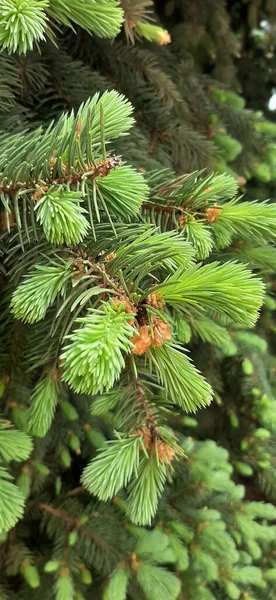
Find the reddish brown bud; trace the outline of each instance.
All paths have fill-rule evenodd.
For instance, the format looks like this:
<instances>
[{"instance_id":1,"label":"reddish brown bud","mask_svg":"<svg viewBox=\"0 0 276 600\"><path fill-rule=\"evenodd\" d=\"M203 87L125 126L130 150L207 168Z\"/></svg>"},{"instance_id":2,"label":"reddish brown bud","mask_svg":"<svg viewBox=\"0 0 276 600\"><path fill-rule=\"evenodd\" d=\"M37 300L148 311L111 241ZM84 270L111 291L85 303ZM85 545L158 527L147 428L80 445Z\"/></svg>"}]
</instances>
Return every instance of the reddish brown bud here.
<instances>
[{"instance_id":1,"label":"reddish brown bud","mask_svg":"<svg viewBox=\"0 0 276 600\"><path fill-rule=\"evenodd\" d=\"M208 222L212 223L217 221L217 217L221 214L221 209L217 207L211 207L213 208L208 208L206 212Z\"/></svg>"},{"instance_id":2,"label":"reddish brown bud","mask_svg":"<svg viewBox=\"0 0 276 600\"><path fill-rule=\"evenodd\" d=\"M164 463L170 463L173 459L175 455L175 450L170 446L161 440L158 440L156 445L156 449L159 460Z\"/></svg>"},{"instance_id":3,"label":"reddish brown bud","mask_svg":"<svg viewBox=\"0 0 276 600\"><path fill-rule=\"evenodd\" d=\"M157 316L154 320L153 327L153 336L152 345L155 346L162 346L167 339L168 341L171 337L170 329L170 325L159 318Z\"/></svg>"},{"instance_id":4,"label":"reddish brown bud","mask_svg":"<svg viewBox=\"0 0 276 600\"><path fill-rule=\"evenodd\" d=\"M140 327L138 335L133 336L131 340L134 346L134 348L132 348L132 353L137 355L141 355L145 353L151 345L151 339L149 327L148 325L143 325L145 326Z\"/></svg>"},{"instance_id":5,"label":"reddish brown bud","mask_svg":"<svg viewBox=\"0 0 276 600\"><path fill-rule=\"evenodd\" d=\"M154 292L148 295L146 299L146 303L154 307L155 308L161 308L163 307L165 303L162 297L162 292L158 291L156 292Z\"/></svg>"}]
</instances>

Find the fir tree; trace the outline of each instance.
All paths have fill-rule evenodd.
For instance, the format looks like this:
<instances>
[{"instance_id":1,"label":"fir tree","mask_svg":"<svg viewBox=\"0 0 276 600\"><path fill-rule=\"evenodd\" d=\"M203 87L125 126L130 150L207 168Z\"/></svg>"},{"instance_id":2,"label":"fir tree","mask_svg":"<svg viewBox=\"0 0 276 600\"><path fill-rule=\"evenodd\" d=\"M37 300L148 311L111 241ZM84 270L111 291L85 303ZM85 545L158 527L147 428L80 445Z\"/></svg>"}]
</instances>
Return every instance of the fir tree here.
<instances>
[{"instance_id":1,"label":"fir tree","mask_svg":"<svg viewBox=\"0 0 276 600\"><path fill-rule=\"evenodd\" d=\"M242 88L246 52L255 66L259 52L266 67L274 43L272 34L259 23L266 21L273 32L275 3L251 2L249 7L237 1L230 6L216 0L177 0L153 4L150 0L65 0L3 0L0 4L0 88L1 314L0 381L1 411L0 434L0 599L64 600L242 600L273 600L276 593L276 459L274 321L276 203L267 199L276 179L276 127L263 110L266 94L255 105L249 92L252 71ZM273 69L267 77L267 91L273 86ZM241 15L245 16L245 32L241 27Z\"/></svg>"}]
</instances>

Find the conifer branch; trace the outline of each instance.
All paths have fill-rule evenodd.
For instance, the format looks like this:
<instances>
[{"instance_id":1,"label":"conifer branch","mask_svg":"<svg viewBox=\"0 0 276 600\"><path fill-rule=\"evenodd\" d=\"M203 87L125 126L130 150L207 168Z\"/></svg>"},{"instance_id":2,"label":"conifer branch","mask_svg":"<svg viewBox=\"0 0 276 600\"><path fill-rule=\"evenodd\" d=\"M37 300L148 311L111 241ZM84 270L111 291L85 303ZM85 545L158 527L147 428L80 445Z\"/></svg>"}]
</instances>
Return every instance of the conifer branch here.
<instances>
[{"instance_id":1,"label":"conifer branch","mask_svg":"<svg viewBox=\"0 0 276 600\"><path fill-rule=\"evenodd\" d=\"M88 538L96 544L105 548L109 551L115 554L119 557L121 557L121 555L117 548L113 546L104 540L101 539L93 534L80 524L78 520L71 517L63 511L62 511L44 503L40 503L38 506L41 510L64 522L69 529L76 529L80 531L81 535Z\"/></svg>"},{"instance_id":2,"label":"conifer branch","mask_svg":"<svg viewBox=\"0 0 276 600\"><path fill-rule=\"evenodd\" d=\"M34 193L34 201L39 201L43 194L47 192L48 188L54 186L63 186L80 184L87 180L90 181L98 177L104 177L108 176L112 169L122 165L122 159L115 157L102 160L87 166L87 169L80 169L77 173L73 172L66 173L67 169L65 165L62 167L64 171L64 177L55 177L53 174L51 177L43 179L43 183L39 180L28 184L19 182L16 184L5 184L0 182L0 191L7 195L13 197L17 192ZM53 169L53 160L52 158L49 163L50 168ZM37 188L40 184L44 186L40 190L39 187Z\"/></svg>"}]
</instances>

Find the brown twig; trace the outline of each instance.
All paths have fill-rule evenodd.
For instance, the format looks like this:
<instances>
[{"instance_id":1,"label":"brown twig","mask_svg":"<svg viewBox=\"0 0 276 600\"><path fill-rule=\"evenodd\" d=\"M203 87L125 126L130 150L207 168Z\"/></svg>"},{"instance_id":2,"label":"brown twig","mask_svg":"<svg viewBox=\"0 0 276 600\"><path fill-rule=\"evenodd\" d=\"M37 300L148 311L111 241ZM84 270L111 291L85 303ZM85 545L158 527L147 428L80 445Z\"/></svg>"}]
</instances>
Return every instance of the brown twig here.
<instances>
[{"instance_id":1,"label":"brown twig","mask_svg":"<svg viewBox=\"0 0 276 600\"><path fill-rule=\"evenodd\" d=\"M65 173L63 177L53 177L43 180L43 186L49 187L52 185L74 184L81 183L85 179L91 180L97 177L106 177L110 172L112 170L121 165L121 159L114 157L104 161L100 161L96 164L88 168L88 171L81 170L74 174L72 173ZM29 184L22 182L15 184L4 184L0 182L0 191L10 196L14 195L23 188L27 190L33 190L35 186L35 182Z\"/></svg>"},{"instance_id":2,"label":"brown twig","mask_svg":"<svg viewBox=\"0 0 276 600\"><path fill-rule=\"evenodd\" d=\"M81 532L82 535L88 538L96 544L103 547L111 552L112 552L118 556L121 556L121 553L116 548L100 538L91 533L81 525L78 520L71 517L62 511L51 506L46 504L40 503L39 508L64 522L69 528L76 529Z\"/></svg>"},{"instance_id":3,"label":"brown twig","mask_svg":"<svg viewBox=\"0 0 276 600\"><path fill-rule=\"evenodd\" d=\"M146 414L147 425L148 425L152 435L156 433L157 425L157 423L152 409L143 389L143 388L139 380L135 379L135 385L137 394L137 398L139 402L143 408Z\"/></svg>"}]
</instances>

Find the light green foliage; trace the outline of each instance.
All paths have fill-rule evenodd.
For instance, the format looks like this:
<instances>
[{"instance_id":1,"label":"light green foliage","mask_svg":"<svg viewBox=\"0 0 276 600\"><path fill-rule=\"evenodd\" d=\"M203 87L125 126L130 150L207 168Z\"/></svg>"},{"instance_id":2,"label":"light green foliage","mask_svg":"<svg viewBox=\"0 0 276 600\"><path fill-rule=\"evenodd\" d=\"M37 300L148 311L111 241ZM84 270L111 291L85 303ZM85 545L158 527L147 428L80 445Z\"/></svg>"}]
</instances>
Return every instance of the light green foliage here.
<instances>
[{"instance_id":1,"label":"light green foliage","mask_svg":"<svg viewBox=\"0 0 276 600\"><path fill-rule=\"evenodd\" d=\"M118 600L126 600L127 596L127 590L129 575L128 569L122 567L118 567L111 575L110 580L105 589L103 596L103 600L112 600L115 598Z\"/></svg>"},{"instance_id":2,"label":"light green foliage","mask_svg":"<svg viewBox=\"0 0 276 600\"><path fill-rule=\"evenodd\" d=\"M141 436L133 436L127 439L121 439L110 441L106 444L106 448L103 449L92 463L85 468L82 478L84 485L88 488L90 492L96 495L102 500L107 500L113 497L120 489L128 484L133 472L137 474L140 457L139 453L141 448Z\"/></svg>"},{"instance_id":3,"label":"light green foliage","mask_svg":"<svg viewBox=\"0 0 276 600\"><path fill-rule=\"evenodd\" d=\"M89 32L101 37L106 37L110 38L114 37L119 33L123 19L123 13L117 0L94 0L92 3L87 0L81 0L78 4L72 0L66 0L66 3L61 0L50 0L48 12L55 19L59 22L67 25L72 26L71 21Z\"/></svg>"},{"instance_id":4,"label":"light green foliage","mask_svg":"<svg viewBox=\"0 0 276 600\"><path fill-rule=\"evenodd\" d=\"M234 337L235 341L246 351L247 347L254 351L254 350L262 354L264 354L267 350L267 343L265 339L256 334L252 332L246 331L234 331Z\"/></svg>"},{"instance_id":5,"label":"light green foliage","mask_svg":"<svg viewBox=\"0 0 276 600\"><path fill-rule=\"evenodd\" d=\"M194 266L184 272L177 273L155 289L160 289L166 303L187 313L199 314L208 308L218 312L232 320L250 327L255 323L262 300L264 287L261 281L255 277L240 264L233 262L221 264L215 262L202 267Z\"/></svg>"},{"instance_id":6,"label":"light green foliage","mask_svg":"<svg viewBox=\"0 0 276 600\"><path fill-rule=\"evenodd\" d=\"M66 292L67 286L72 274L71 269L69 264L53 263L49 265L36 265L28 276L27 274L23 281L17 288L13 294L11 305L11 309L15 317L29 323L34 323L44 318L47 310L54 302L59 293L63 298Z\"/></svg>"},{"instance_id":7,"label":"light green foliage","mask_svg":"<svg viewBox=\"0 0 276 600\"><path fill-rule=\"evenodd\" d=\"M180 347L166 344L160 347L152 348L148 353L150 366L156 373L159 380L164 387L170 400L188 412L194 412L198 408L206 405L210 403L212 398L212 390L210 386L204 378L198 371L187 356L182 352Z\"/></svg>"},{"instance_id":8,"label":"light green foliage","mask_svg":"<svg viewBox=\"0 0 276 600\"><path fill-rule=\"evenodd\" d=\"M173 318L174 330L177 337L177 340L186 345L190 342L192 335L191 327L190 327L189 323L185 320L181 314L174 314Z\"/></svg>"},{"instance_id":9,"label":"light green foliage","mask_svg":"<svg viewBox=\"0 0 276 600\"><path fill-rule=\"evenodd\" d=\"M124 364L124 357L122 352L127 353L131 347L130 339L135 333L128 321L132 318L123 310L104 302L102 308L91 311L83 318L77 321L84 324L69 337L70 343L65 346L62 356L64 363L63 379L76 391L94 394L109 390L119 377Z\"/></svg>"},{"instance_id":10,"label":"light green foliage","mask_svg":"<svg viewBox=\"0 0 276 600\"><path fill-rule=\"evenodd\" d=\"M171 33L173 42L166 49L142 42L143 35L160 45L169 41L168 33L154 24L151 0L49 0L41 30L51 40L25 56L0 57L0 118L1 284L3 291L0 363L0 389L3 414L36 437L32 458L28 461L28 441L5 425L0 432L0 448L9 464L0 481L0 527L4 533L23 514L23 495L27 509L21 524L6 537L1 533L1 598L14 600L13 588L20 599L90 600L154 600L222 600L240 598L274 600L275 538L275 506L247 501L245 489L233 482L242 475L253 496L262 472L264 494L273 494L275 411L274 356L265 364L275 330L270 329L267 345L261 331L269 322L265 308L256 334L242 329L254 325L262 299L262 284L241 262L263 275L275 271L275 204L236 197L239 183L246 194L252 175L275 181L274 132L261 116L244 109L243 99L219 82L222 75L234 77L232 56L237 57L242 34L231 34L225 4L212 0L197 3L197 11L190 1L154 2L170 25L176 9L179 21ZM105 42L87 34L112 37L121 29L123 20L128 41ZM182 414L208 405L214 395L211 409L200 410L196 420ZM140 332L145 352L134 352ZM242 13L253 13L256 3L250 2ZM243 373L245 356L253 367ZM53 36L58 31L58 49L53 46ZM191 436L219 440L198 442ZM274 293L272 276L268 288L272 299ZM29 463L22 466L12 460L21 458ZM9 472L15 475L18 487L13 484ZM268 588L262 587L264 569ZM28 38L29 47L40 40ZM8 310L12 293L12 315ZM254 396L252 386L261 390Z\"/></svg>"},{"instance_id":11,"label":"light green foliage","mask_svg":"<svg viewBox=\"0 0 276 600\"><path fill-rule=\"evenodd\" d=\"M0 8L0 45L2 50L7 49L10 54L14 52L25 53L29 49L33 49L34 41L45 40L44 34L47 24L48 19L45 10L49 5L48 0L2 0Z\"/></svg>"},{"instance_id":12,"label":"light green foliage","mask_svg":"<svg viewBox=\"0 0 276 600\"><path fill-rule=\"evenodd\" d=\"M267 183L271 181L271 172L270 165L265 162L264 162L257 164L252 170L254 175L261 181L265 183Z\"/></svg>"},{"instance_id":13,"label":"light green foliage","mask_svg":"<svg viewBox=\"0 0 276 600\"><path fill-rule=\"evenodd\" d=\"M57 571L60 565L59 561L58 561L51 560L47 562L44 567L44 571L47 572L51 573Z\"/></svg>"},{"instance_id":14,"label":"light green foliage","mask_svg":"<svg viewBox=\"0 0 276 600\"><path fill-rule=\"evenodd\" d=\"M260 569L256 567L252 566L246 566L241 568L235 567L232 572L233 579L237 582L240 582L244 585L248 584L254 585L258 587L265 587L265 584L262 578L262 573Z\"/></svg>"},{"instance_id":15,"label":"light green foliage","mask_svg":"<svg viewBox=\"0 0 276 600\"><path fill-rule=\"evenodd\" d=\"M252 268L256 268L260 270L265 273L274 273L276 254L276 248L271 245L263 246L252 246L248 244L244 244L238 248L236 248L234 254L239 260L244 262Z\"/></svg>"},{"instance_id":16,"label":"light green foliage","mask_svg":"<svg viewBox=\"0 0 276 600\"><path fill-rule=\"evenodd\" d=\"M79 0L78 6L73 0L67 0L66 3L61 0L12 0L2 0L0 11L0 45L2 50L7 49L10 54L15 52L24 53L33 49L34 43L44 40L46 35L53 37L48 29L49 17L60 23L73 27L73 23L78 25L90 33L96 34L100 37L114 37L119 33L123 19L123 12L116 0L94 0L90 2L86 0Z\"/></svg>"},{"instance_id":17,"label":"light green foliage","mask_svg":"<svg viewBox=\"0 0 276 600\"><path fill-rule=\"evenodd\" d=\"M100 97L98 93L84 105L83 109L79 115L79 118L86 116L87 120L89 116L89 112L93 107L92 132L91 130L93 143L100 142L102 138L102 127L104 124L104 131L106 140L114 139L123 136L127 135L128 130L134 125L133 111L133 107L129 101L121 94L114 90L106 92ZM88 132L83 129L83 143ZM101 109L103 117L101 120Z\"/></svg>"},{"instance_id":18,"label":"light green foliage","mask_svg":"<svg viewBox=\"0 0 276 600\"><path fill-rule=\"evenodd\" d=\"M225 134L217 133L214 138L214 141L221 150L223 155L226 160L231 162L235 160L242 150L242 146L237 140L230 136Z\"/></svg>"},{"instance_id":19,"label":"light green foliage","mask_svg":"<svg viewBox=\"0 0 276 600\"><path fill-rule=\"evenodd\" d=\"M254 368L250 360L246 357L245 357L242 363L243 373L244 371L245 375L252 375L253 371L254 373Z\"/></svg>"},{"instance_id":20,"label":"light green foliage","mask_svg":"<svg viewBox=\"0 0 276 600\"><path fill-rule=\"evenodd\" d=\"M213 241L210 229L205 225L198 220L192 219L194 220L187 220L185 227L185 236L188 242L190 242L196 250L196 255L199 260L203 260L208 257L212 249L213 245Z\"/></svg>"},{"instance_id":21,"label":"light green foliage","mask_svg":"<svg viewBox=\"0 0 276 600\"><path fill-rule=\"evenodd\" d=\"M25 500L29 497L31 489L31 475L29 470L22 470L22 471L16 481L16 484L18 488L23 496Z\"/></svg>"},{"instance_id":22,"label":"light green foliage","mask_svg":"<svg viewBox=\"0 0 276 600\"><path fill-rule=\"evenodd\" d=\"M73 580L70 573L68 569L65 568L63 572L61 572L56 581L55 586L55 600L73 600L75 593Z\"/></svg>"},{"instance_id":23,"label":"light green foliage","mask_svg":"<svg viewBox=\"0 0 276 600\"><path fill-rule=\"evenodd\" d=\"M228 595L231 600L239 600L241 591L239 587L234 583L230 581L225 581L224 584L225 589Z\"/></svg>"},{"instance_id":24,"label":"light green foliage","mask_svg":"<svg viewBox=\"0 0 276 600\"><path fill-rule=\"evenodd\" d=\"M230 335L226 328L221 326L210 319L192 319L192 329L194 333L198 336L205 342L219 346L223 346L224 344L228 344L231 340Z\"/></svg>"},{"instance_id":25,"label":"light green foliage","mask_svg":"<svg viewBox=\"0 0 276 600\"><path fill-rule=\"evenodd\" d=\"M103 127L106 141L125 135L134 122L132 115L133 107L124 97L115 91L103 93L100 99L100 94L96 94L84 104L80 108L76 113L63 114L57 121L52 123L46 130L40 128L30 132L26 132L10 136L9 142L3 134L0 140L0 152L1 180L15 183L24 178L24 183L33 185L34 177L37 183L42 183L49 178L53 169L54 178L64 178L63 161L67 159L67 165L71 174L78 172L80 165L89 172L94 162L93 145L96 152L96 146L101 142ZM51 168L50 160L57 157L55 165ZM100 109L103 114L103 122L101 122Z\"/></svg>"},{"instance_id":26,"label":"light green foliage","mask_svg":"<svg viewBox=\"0 0 276 600\"><path fill-rule=\"evenodd\" d=\"M131 216L137 215L142 202L146 200L148 188L141 174L129 166L125 165L118 169L111 171L107 177L101 178L95 178L97 188L104 198L104 200L109 210L116 206L116 214L123 218L126 214L126 212Z\"/></svg>"},{"instance_id":27,"label":"light green foliage","mask_svg":"<svg viewBox=\"0 0 276 600\"><path fill-rule=\"evenodd\" d=\"M30 400L30 406L28 410L27 416L29 432L34 436L43 437L45 436L51 426L58 400L58 386L57 375L55 371L53 371L39 381L35 387Z\"/></svg>"},{"instance_id":28,"label":"light green foliage","mask_svg":"<svg viewBox=\"0 0 276 600\"><path fill-rule=\"evenodd\" d=\"M129 487L129 491L127 513L131 521L140 525L147 525L151 524L158 506L158 501L164 489L167 477L167 468L166 464L159 461L156 453L151 453L149 458L145 457L141 460L136 478L132 482Z\"/></svg>"},{"instance_id":29,"label":"light green foliage","mask_svg":"<svg viewBox=\"0 0 276 600\"><path fill-rule=\"evenodd\" d=\"M239 473L245 477L250 477L252 476L254 472L251 466L247 464L240 461L236 461L235 463L235 467L238 473Z\"/></svg>"},{"instance_id":30,"label":"light green foliage","mask_svg":"<svg viewBox=\"0 0 276 600\"><path fill-rule=\"evenodd\" d=\"M154 270L162 268L167 272L175 271L177 265L190 266L194 257L194 251L191 245L184 241L182 236L173 232L167 232L161 233L159 228L155 227L142 226L138 224L134 227L118 227L117 234L118 238L114 240L114 238L111 234L110 228L96 228L97 238L96 244L105 247L110 245L110 249L117 254L110 263L110 270L113 276L121 270L125 280L134 290L144 278L148 284L149 274L154 273ZM93 245L89 243L89 247L95 247L95 242Z\"/></svg>"},{"instance_id":31,"label":"light green foliage","mask_svg":"<svg viewBox=\"0 0 276 600\"><path fill-rule=\"evenodd\" d=\"M267 241L274 241L276 233L275 219L276 217L276 204L267 202L245 202L238 199L233 199L232 201L224 203L221 207L221 213L218 220L220 227L223 226L230 229L233 236L254 242L254 244L261 244ZM211 227L216 229L216 223Z\"/></svg>"},{"instance_id":32,"label":"light green foliage","mask_svg":"<svg viewBox=\"0 0 276 600\"><path fill-rule=\"evenodd\" d=\"M216 581L219 577L218 565L214 559L211 554L203 550L199 547L200 548L194 548L191 553L191 557L195 571L198 571L203 577L209 581Z\"/></svg>"},{"instance_id":33,"label":"light green foliage","mask_svg":"<svg viewBox=\"0 0 276 600\"><path fill-rule=\"evenodd\" d=\"M85 469L82 478L85 487L100 499L105 501L114 497L121 489L129 485L128 489L129 493L126 508L131 521L141 525L151 524L157 509L159 499L165 485L168 474L172 470L169 459L163 458L159 459L158 452L154 449L147 455L141 435L135 434L128 438L120 437L116 440L107 442L98 455Z\"/></svg>"},{"instance_id":34,"label":"light green foliage","mask_svg":"<svg viewBox=\"0 0 276 600\"><path fill-rule=\"evenodd\" d=\"M40 581L39 574L38 570L34 566L30 564L25 564L27 565L22 566L22 574L25 580L29 586L33 589L40 587Z\"/></svg>"},{"instance_id":35,"label":"light green foliage","mask_svg":"<svg viewBox=\"0 0 276 600\"><path fill-rule=\"evenodd\" d=\"M4 469L0 467L0 531L1 533L9 531L23 515L24 507L24 497L18 487L13 483L11 475Z\"/></svg>"},{"instance_id":36,"label":"light green foliage","mask_svg":"<svg viewBox=\"0 0 276 600\"><path fill-rule=\"evenodd\" d=\"M139 535L138 540L135 546L135 552L139 557L143 557L145 560L149 560L149 556L154 556L157 552L161 556L163 552L167 549L169 541L168 536L159 529L156 528L151 531L139 530Z\"/></svg>"},{"instance_id":37,"label":"light green foliage","mask_svg":"<svg viewBox=\"0 0 276 600\"><path fill-rule=\"evenodd\" d=\"M181 585L180 580L173 574L162 568L144 563L137 568L137 579L147 599L148 600L152 600L152 590L154 590L157 597L161 600L176 600L179 594Z\"/></svg>"},{"instance_id":38,"label":"light green foliage","mask_svg":"<svg viewBox=\"0 0 276 600\"><path fill-rule=\"evenodd\" d=\"M47 240L57 244L74 244L81 241L86 235L90 224L95 238L95 222L103 220L107 217L110 223L116 218L137 215L142 202L147 199L148 187L141 174L128 165L123 165L120 158L107 156L105 145L111 140L126 135L133 123L132 106L123 96L114 91L104 93L101 97L97 93L83 104L76 113L64 114L55 123L51 123L46 130L39 129L11 136L8 143L5 136L0 137L0 157L1 179L8 189L13 185L8 203L3 195L1 197L8 229L10 228L9 217L12 208L15 214L15 220L22 248L26 242L24 235L29 239L29 226L36 237L35 209Z\"/></svg>"},{"instance_id":39,"label":"light green foliage","mask_svg":"<svg viewBox=\"0 0 276 600\"><path fill-rule=\"evenodd\" d=\"M24 506L24 496L20 490L20 486L18 487L12 482L13 478L8 471L0 465L0 533L5 532L12 528L23 514ZM32 450L32 441L25 433L12 429L10 425L4 421L0 421L0 459L6 462L26 460L29 456Z\"/></svg>"},{"instance_id":40,"label":"light green foliage","mask_svg":"<svg viewBox=\"0 0 276 600\"><path fill-rule=\"evenodd\" d=\"M167 32L162 29L162 28L150 23L148 23L138 22L135 26L135 32L140 36L146 39L151 42L163 43L162 42L163 39L166 40L166 34Z\"/></svg>"},{"instance_id":41,"label":"light green foliage","mask_svg":"<svg viewBox=\"0 0 276 600\"><path fill-rule=\"evenodd\" d=\"M69 421L74 421L78 419L78 414L75 408L70 403L66 401L62 401L61 404L61 408L64 414Z\"/></svg>"},{"instance_id":42,"label":"light green foliage","mask_svg":"<svg viewBox=\"0 0 276 600\"><path fill-rule=\"evenodd\" d=\"M0 421L0 456L5 462L16 461L22 461L26 460L29 456L31 452L32 448L32 441L24 432L15 430L9 424L4 421Z\"/></svg>"},{"instance_id":43,"label":"light green foliage","mask_svg":"<svg viewBox=\"0 0 276 600\"><path fill-rule=\"evenodd\" d=\"M86 211L80 205L81 198L79 192L67 191L61 188L57 189L53 188L48 190L42 197L36 206L37 210L37 217L42 225L47 240L60 245L64 244L74 244L80 242L86 234L89 226L89 224L84 215Z\"/></svg>"},{"instance_id":44,"label":"light green foliage","mask_svg":"<svg viewBox=\"0 0 276 600\"><path fill-rule=\"evenodd\" d=\"M180 571L185 571L189 566L189 554L188 550L183 544L180 540L176 534L170 533L168 537L169 537L169 544L175 556L176 561L175 559L177 569Z\"/></svg>"}]
</instances>

